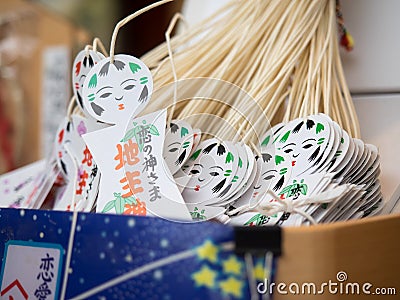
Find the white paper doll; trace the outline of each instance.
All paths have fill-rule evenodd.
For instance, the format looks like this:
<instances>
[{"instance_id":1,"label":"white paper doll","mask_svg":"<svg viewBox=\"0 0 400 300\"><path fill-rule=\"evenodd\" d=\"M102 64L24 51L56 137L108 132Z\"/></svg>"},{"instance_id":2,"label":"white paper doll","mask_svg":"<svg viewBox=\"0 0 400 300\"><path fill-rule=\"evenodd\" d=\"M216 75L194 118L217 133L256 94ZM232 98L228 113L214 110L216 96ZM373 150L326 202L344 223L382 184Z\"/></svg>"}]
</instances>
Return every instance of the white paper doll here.
<instances>
[{"instance_id":1,"label":"white paper doll","mask_svg":"<svg viewBox=\"0 0 400 300\"><path fill-rule=\"evenodd\" d=\"M198 150L193 154L191 159L193 160L192 164L189 168L189 173L192 177L183 192L182 195L185 200L191 203L202 202L212 199L222 198L229 192L232 186L231 182L236 173L238 163L237 162L237 153L234 154L234 150L227 147L224 143L220 143L216 140L201 143Z\"/></svg>"},{"instance_id":2,"label":"white paper doll","mask_svg":"<svg viewBox=\"0 0 400 300\"><path fill-rule=\"evenodd\" d=\"M126 124L129 118L139 114L145 106L149 98L153 88L153 84L150 71L144 63L135 57L126 55L116 55L112 64L109 58L101 60L89 73L83 88L84 105L91 116L100 121L111 124Z\"/></svg>"}]
</instances>

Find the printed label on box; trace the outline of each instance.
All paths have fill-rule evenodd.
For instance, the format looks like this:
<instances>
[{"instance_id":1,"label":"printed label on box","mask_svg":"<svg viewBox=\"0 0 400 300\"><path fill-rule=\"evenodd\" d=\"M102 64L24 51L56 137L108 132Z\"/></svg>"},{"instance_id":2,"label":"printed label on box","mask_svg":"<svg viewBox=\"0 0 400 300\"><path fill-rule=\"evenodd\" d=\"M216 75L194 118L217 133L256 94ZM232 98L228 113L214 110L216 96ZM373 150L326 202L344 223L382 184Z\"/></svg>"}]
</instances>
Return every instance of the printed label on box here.
<instances>
[{"instance_id":1,"label":"printed label on box","mask_svg":"<svg viewBox=\"0 0 400 300\"><path fill-rule=\"evenodd\" d=\"M7 241L6 246L1 273L1 282L0 299L12 299L16 300L23 299L33 299L48 300L57 299L58 295L59 285L61 281L62 257L63 248L57 244L17 241Z\"/></svg>"}]
</instances>

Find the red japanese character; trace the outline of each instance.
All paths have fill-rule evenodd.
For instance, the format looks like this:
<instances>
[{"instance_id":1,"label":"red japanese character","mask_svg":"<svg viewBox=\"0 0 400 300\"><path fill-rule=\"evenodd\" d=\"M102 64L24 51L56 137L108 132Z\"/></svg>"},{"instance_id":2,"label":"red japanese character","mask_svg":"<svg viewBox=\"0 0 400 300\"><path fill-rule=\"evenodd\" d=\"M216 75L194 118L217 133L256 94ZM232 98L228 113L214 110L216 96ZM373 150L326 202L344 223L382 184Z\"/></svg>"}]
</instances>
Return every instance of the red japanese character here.
<instances>
[{"instance_id":1,"label":"red japanese character","mask_svg":"<svg viewBox=\"0 0 400 300\"><path fill-rule=\"evenodd\" d=\"M116 147L117 145L118 154L113 159L119 162L117 166L116 165L115 170L118 170L122 168L124 164L133 165L137 164L139 162L139 158L137 156L139 152L138 146L137 144L132 142L132 140L130 140L122 146L124 146L123 150L121 144L117 144Z\"/></svg>"},{"instance_id":2,"label":"red japanese character","mask_svg":"<svg viewBox=\"0 0 400 300\"><path fill-rule=\"evenodd\" d=\"M142 192L145 190L140 186L141 184L141 180L137 177L141 176L139 171L129 172L130 171L126 172L126 177L120 180L120 183L126 184L123 186L123 190L127 190L129 191L121 196L124 198L129 197L135 194L137 194ZM135 186L139 185L139 187Z\"/></svg>"},{"instance_id":3,"label":"red japanese character","mask_svg":"<svg viewBox=\"0 0 400 300\"><path fill-rule=\"evenodd\" d=\"M86 147L83 153L84 155L84 159L83 157L82 164L88 163L87 164L89 167L92 166L92 156L87 146Z\"/></svg>"},{"instance_id":4,"label":"red japanese character","mask_svg":"<svg viewBox=\"0 0 400 300\"><path fill-rule=\"evenodd\" d=\"M88 179L88 174L85 170L80 176L79 183L78 182L79 188L76 192L77 195L81 195L83 191L83 189L86 185L86 179Z\"/></svg>"},{"instance_id":5,"label":"red japanese character","mask_svg":"<svg viewBox=\"0 0 400 300\"><path fill-rule=\"evenodd\" d=\"M146 216L146 207L145 203L140 202L139 199L136 198L136 204L132 203L133 204L125 204L124 209L125 207L123 214L127 215Z\"/></svg>"}]
</instances>

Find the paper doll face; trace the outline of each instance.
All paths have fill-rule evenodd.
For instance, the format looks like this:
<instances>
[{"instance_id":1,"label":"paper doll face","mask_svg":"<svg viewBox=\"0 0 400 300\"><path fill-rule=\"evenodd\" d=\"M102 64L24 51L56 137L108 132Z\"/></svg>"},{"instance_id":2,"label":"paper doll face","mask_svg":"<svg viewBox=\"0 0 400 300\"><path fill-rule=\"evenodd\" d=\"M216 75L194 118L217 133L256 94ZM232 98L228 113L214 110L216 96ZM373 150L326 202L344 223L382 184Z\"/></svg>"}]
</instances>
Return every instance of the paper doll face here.
<instances>
[{"instance_id":1,"label":"paper doll face","mask_svg":"<svg viewBox=\"0 0 400 300\"><path fill-rule=\"evenodd\" d=\"M194 136L192 127L188 123L178 120L174 120L171 124L169 129L167 129L164 144L164 148L163 155L166 163L172 174L175 174L186 161L188 159L193 146L193 138Z\"/></svg>"},{"instance_id":2,"label":"paper doll face","mask_svg":"<svg viewBox=\"0 0 400 300\"><path fill-rule=\"evenodd\" d=\"M153 84L151 74L149 70L145 64L137 58L126 55L116 55L112 65L109 58L103 60L93 67L88 74L83 87L83 97L84 105L92 116L100 121L112 124L123 123L127 122L129 118L136 116L143 110L150 98L151 93L153 89Z\"/></svg>"},{"instance_id":3,"label":"paper doll face","mask_svg":"<svg viewBox=\"0 0 400 300\"><path fill-rule=\"evenodd\" d=\"M275 143L275 147L291 158L294 175L297 175L309 169L316 164L321 163L321 159L329 141L330 133L330 127L327 119L317 115L313 115L305 120L299 118L289 123L282 128L278 137Z\"/></svg>"},{"instance_id":4,"label":"paper doll face","mask_svg":"<svg viewBox=\"0 0 400 300\"><path fill-rule=\"evenodd\" d=\"M192 177L188 183L182 194L185 200L191 203L202 202L212 199L220 198L224 196L230 191L231 186L231 177L236 173L234 164L237 164L234 155L224 143L219 144L217 140L208 140L199 144L199 149L194 153L195 158L188 169L189 173Z\"/></svg>"},{"instance_id":5,"label":"paper doll face","mask_svg":"<svg viewBox=\"0 0 400 300\"><path fill-rule=\"evenodd\" d=\"M82 92L83 86L89 72L94 66L96 64L101 60L105 58L101 53L90 50L87 51L83 50L78 53L75 59L73 64L72 77L72 81L74 94L76 98L77 102L81 109L85 111L83 104Z\"/></svg>"},{"instance_id":6,"label":"paper doll face","mask_svg":"<svg viewBox=\"0 0 400 300\"><path fill-rule=\"evenodd\" d=\"M253 187L253 193L250 200L250 206L252 207L256 206L258 202L264 198L267 190L271 190L276 193L280 191L289 182L291 175L292 170L291 167L291 161L290 157L278 151L274 153L272 149L270 152L262 152L262 157L257 157L257 162L261 168L260 175L258 179L255 183Z\"/></svg>"},{"instance_id":7,"label":"paper doll face","mask_svg":"<svg viewBox=\"0 0 400 300\"><path fill-rule=\"evenodd\" d=\"M257 157L258 162L259 161L261 169L260 174L260 176L258 180L255 184L253 188L254 188L254 192L253 193L252 198L255 198L262 195L262 194L270 188L272 180L273 180L278 177L279 174L277 169L275 168L274 157L273 153L262 153L262 157Z\"/></svg>"},{"instance_id":8,"label":"paper doll face","mask_svg":"<svg viewBox=\"0 0 400 300\"><path fill-rule=\"evenodd\" d=\"M316 159L319 152L314 152L318 149L317 140L316 138L309 138L301 142L291 142L286 144L280 148L283 152L291 156L292 157L293 165L295 166L296 161L299 160L309 160L310 162L315 160Z\"/></svg>"}]
</instances>

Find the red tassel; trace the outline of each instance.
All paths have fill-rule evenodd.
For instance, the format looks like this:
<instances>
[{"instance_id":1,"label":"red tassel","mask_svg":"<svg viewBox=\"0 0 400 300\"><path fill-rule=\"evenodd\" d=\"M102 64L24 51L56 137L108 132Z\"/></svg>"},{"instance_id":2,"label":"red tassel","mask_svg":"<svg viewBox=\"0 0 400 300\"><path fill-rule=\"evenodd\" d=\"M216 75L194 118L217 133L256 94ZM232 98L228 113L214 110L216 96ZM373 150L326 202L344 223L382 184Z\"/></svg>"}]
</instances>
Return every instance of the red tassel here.
<instances>
[{"instance_id":1,"label":"red tassel","mask_svg":"<svg viewBox=\"0 0 400 300\"><path fill-rule=\"evenodd\" d=\"M349 51L353 50L354 45L354 41L352 37L348 32L344 32L344 33L341 38L340 43L340 45L344 47L347 51Z\"/></svg>"}]
</instances>

